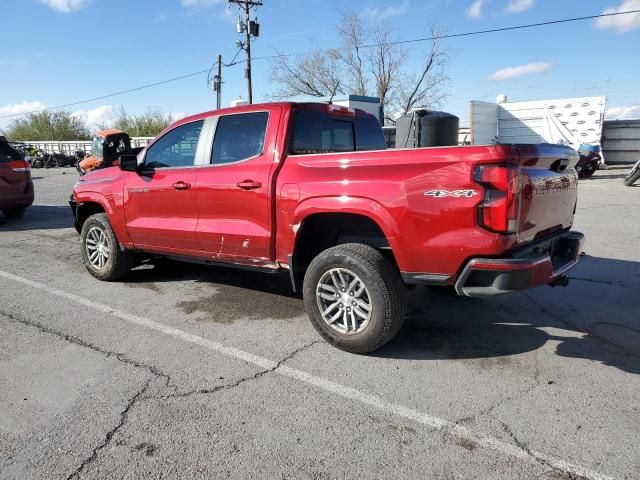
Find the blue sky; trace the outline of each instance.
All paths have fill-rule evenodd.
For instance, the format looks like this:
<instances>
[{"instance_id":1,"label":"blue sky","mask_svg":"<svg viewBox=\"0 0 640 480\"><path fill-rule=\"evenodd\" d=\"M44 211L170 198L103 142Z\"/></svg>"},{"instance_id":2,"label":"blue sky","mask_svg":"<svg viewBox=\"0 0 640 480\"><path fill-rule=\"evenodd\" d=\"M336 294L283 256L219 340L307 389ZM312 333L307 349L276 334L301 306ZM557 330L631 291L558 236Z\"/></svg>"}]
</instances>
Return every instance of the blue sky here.
<instances>
[{"instance_id":1,"label":"blue sky","mask_svg":"<svg viewBox=\"0 0 640 480\"><path fill-rule=\"evenodd\" d=\"M227 62L235 55L237 35L233 25L238 9L223 0L2 0L3 39L0 50L0 116L82 100L204 69L212 64L219 52ZM609 117L640 117L640 14L612 18L604 22L591 21L445 40L452 60L447 70L452 82L443 110L459 115L463 121L468 119L468 101L473 99L493 101L498 93L506 93L512 101L604 94L609 79ZM359 9L370 22L390 21L401 40L427 36L429 22L438 21L450 34L578 16L598 14L610 9L640 9L639 0L266 0L257 13L261 26L261 36L253 45L253 56L271 55L278 51L290 53L304 52L314 41L324 48L337 45L335 26L342 10ZM120 105L133 114L155 106L176 114L194 113L215 108L215 96L206 86L206 74L143 90L70 108L94 123L107 120ZM225 70L223 105L246 93L242 64ZM269 82L268 61L254 61L254 95L256 100L264 99L274 87ZM411 44L407 68L417 67L424 44ZM9 120L0 118L0 129Z\"/></svg>"}]
</instances>

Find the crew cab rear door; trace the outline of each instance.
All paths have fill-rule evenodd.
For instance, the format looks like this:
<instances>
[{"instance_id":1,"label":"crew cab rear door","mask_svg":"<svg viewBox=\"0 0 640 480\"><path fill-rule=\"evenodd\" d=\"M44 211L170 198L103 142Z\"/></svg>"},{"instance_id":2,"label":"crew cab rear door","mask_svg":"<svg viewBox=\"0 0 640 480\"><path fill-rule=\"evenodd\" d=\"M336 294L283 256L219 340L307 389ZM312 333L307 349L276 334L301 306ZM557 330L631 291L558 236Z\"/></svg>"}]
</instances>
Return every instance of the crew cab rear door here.
<instances>
[{"instance_id":1,"label":"crew cab rear door","mask_svg":"<svg viewBox=\"0 0 640 480\"><path fill-rule=\"evenodd\" d=\"M255 265L269 262L269 248L272 229L272 202L271 187L272 175L275 169L275 146L282 108L278 106L269 106L257 111L241 112L215 117L216 124L208 164L202 167L196 183L195 195L199 218L197 229L197 237L202 248L213 258Z\"/></svg>"},{"instance_id":2,"label":"crew cab rear door","mask_svg":"<svg viewBox=\"0 0 640 480\"><path fill-rule=\"evenodd\" d=\"M166 132L147 149L144 155L144 165L139 172L130 172L127 176L124 187L124 208L127 231L136 248L157 251L187 254L196 252L200 250L195 231L198 219L193 188L196 182L199 168L199 160L206 143L200 139L204 121L199 120L180 125Z\"/></svg>"}]
</instances>

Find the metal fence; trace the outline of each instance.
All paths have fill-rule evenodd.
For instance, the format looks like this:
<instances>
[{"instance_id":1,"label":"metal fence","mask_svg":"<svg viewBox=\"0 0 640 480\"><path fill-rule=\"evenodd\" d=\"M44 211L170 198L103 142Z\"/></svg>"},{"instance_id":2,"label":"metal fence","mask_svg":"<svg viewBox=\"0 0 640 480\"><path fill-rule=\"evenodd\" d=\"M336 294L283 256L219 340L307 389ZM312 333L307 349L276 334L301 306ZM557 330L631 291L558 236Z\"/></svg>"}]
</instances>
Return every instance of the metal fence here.
<instances>
[{"instance_id":1,"label":"metal fence","mask_svg":"<svg viewBox=\"0 0 640 480\"><path fill-rule=\"evenodd\" d=\"M83 151L87 154L91 154L91 141L23 141L25 142L20 142L40 149L47 153L60 153L70 155L79 150ZM131 137L131 145L133 148L147 145L154 137Z\"/></svg>"}]
</instances>

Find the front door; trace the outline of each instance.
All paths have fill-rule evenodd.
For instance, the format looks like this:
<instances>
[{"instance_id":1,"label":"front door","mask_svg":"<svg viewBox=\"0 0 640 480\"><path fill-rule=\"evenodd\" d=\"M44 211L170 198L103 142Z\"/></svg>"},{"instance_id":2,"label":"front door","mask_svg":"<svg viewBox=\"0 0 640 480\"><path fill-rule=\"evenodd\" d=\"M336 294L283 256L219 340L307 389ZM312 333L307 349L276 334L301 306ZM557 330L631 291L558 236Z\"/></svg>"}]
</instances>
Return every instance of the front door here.
<instances>
[{"instance_id":1,"label":"front door","mask_svg":"<svg viewBox=\"0 0 640 480\"><path fill-rule=\"evenodd\" d=\"M165 252L190 253L200 250L195 232L198 219L194 191L199 169L197 160L201 148L200 135L204 122L201 120L180 125L167 132L150 146L145 153L144 164L140 173L131 172L127 177L124 188L124 206L127 231L136 248Z\"/></svg>"},{"instance_id":2,"label":"front door","mask_svg":"<svg viewBox=\"0 0 640 480\"><path fill-rule=\"evenodd\" d=\"M277 107L271 107L266 111L232 114L219 117L217 121L209 165L204 165L196 182L196 202L199 213L197 236L202 247L211 257L236 262L255 264L268 261L271 230L272 209L270 190L271 174L276 165L274 161L274 150L281 109Z\"/></svg>"}]
</instances>

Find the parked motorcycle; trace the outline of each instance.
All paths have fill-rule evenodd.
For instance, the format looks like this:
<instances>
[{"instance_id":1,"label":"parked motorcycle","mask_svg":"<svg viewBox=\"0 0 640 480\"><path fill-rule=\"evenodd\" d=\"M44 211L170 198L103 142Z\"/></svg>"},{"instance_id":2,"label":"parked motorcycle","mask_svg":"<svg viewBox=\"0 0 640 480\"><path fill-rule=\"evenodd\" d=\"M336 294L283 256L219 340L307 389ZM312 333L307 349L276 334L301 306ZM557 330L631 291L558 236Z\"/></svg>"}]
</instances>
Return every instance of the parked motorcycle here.
<instances>
[{"instance_id":1,"label":"parked motorcycle","mask_svg":"<svg viewBox=\"0 0 640 480\"><path fill-rule=\"evenodd\" d=\"M579 148L579 152L580 158L576 165L576 169L578 173L579 178L590 178L598 168L601 160L600 147L596 145L581 145Z\"/></svg>"},{"instance_id":2,"label":"parked motorcycle","mask_svg":"<svg viewBox=\"0 0 640 480\"><path fill-rule=\"evenodd\" d=\"M625 176L624 181L624 185L627 186L633 186L634 183L639 179L640 179L640 160L638 160L629 173Z\"/></svg>"},{"instance_id":3,"label":"parked motorcycle","mask_svg":"<svg viewBox=\"0 0 640 480\"><path fill-rule=\"evenodd\" d=\"M46 163L48 159L48 155L40 149L34 149L31 153L30 158L30 162L31 168L44 168Z\"/></svg>"}]
</instances>

